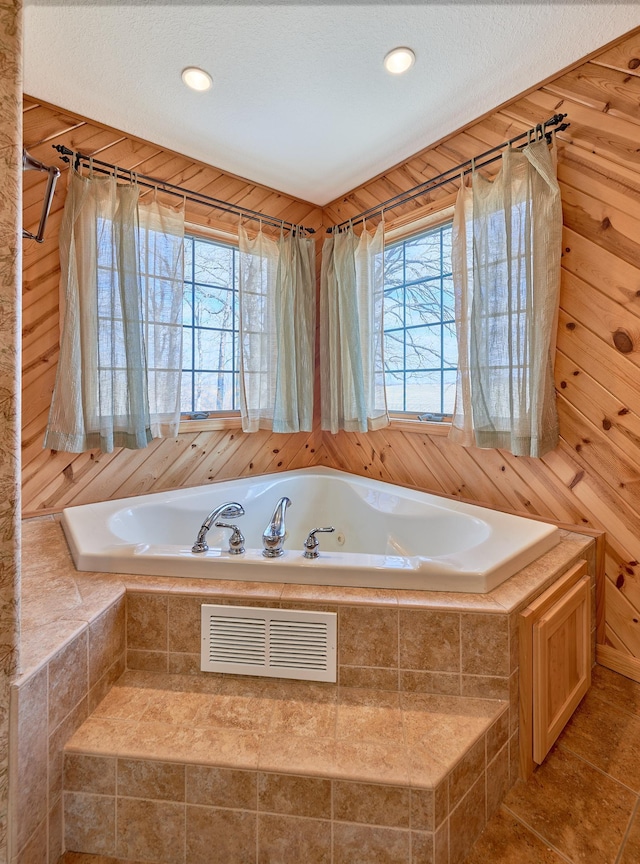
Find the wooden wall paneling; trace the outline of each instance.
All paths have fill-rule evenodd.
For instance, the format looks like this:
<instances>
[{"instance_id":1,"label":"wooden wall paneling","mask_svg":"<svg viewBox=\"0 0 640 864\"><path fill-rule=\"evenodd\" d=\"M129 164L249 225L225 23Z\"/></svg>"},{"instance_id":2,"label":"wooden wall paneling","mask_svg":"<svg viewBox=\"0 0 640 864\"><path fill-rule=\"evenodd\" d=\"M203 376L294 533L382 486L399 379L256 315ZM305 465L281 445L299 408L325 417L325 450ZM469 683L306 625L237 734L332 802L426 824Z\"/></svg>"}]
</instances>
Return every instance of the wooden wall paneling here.
<instances>
[{"instance_id":1,"label":"wooden wall paneling","mask_svg":"<svg viewBox=\"0 0 640 864\"><path fill-rule=\"evenodd\" d=\"M561 306L566 305L566 300L572 287L579 284L567 279L566 274L569 273L584 283L598 289L601 293L624 306L636 303L640 286L640 269L622 260L612 253L565 226L563 233L564 249L562 259L562 267L564 272L563 289L561 295ZM578 294L578 303L573 305L580 307L582 296Z\"/></svg>"},{"instance_id":2,"label":"wooden wall paneling","mask_svg":"<svg viewBox=\"0 0 640 864\"><path fill-rule=\"evenodd\" d=\"M607 390L559 351L556 362L556 380L562 393L562 398L570 404L584 417L597 428L602 427L611 442L633 459L634 464L640 464L640 451L632 453L640 447L640 417L629 410Z\"/></svg>"},{"instance_id":3,"label":"wooden wall paneling","mask_svg":"<svg viewBox=\"0 0 640 864\"><path fill-rule=\"evenodd\" d=\"M624 212L615 209L606 203L570 187L563 187L563 203L564 225L609 251L618 258L632 265L638 260L638 245L634 238L637 237L638 221Z\"/></svg>"},{"instance_id":4,"label":"wooden wall paneling","mask_svg":"<svg viewBox=\"0 0 640 864\"><path fill-rule=\"evenodd\" d=\"M459 475L457 492L460 496L484 502L501 501L502 505L520 511L524 510L521 499L515 494L509 479L505 477L507 469L502 451L494 450L489 454L477 448L460 447L443 437L432 437L431 442L433 447L448 464L455 464Z\"/></svg>"},{"instance_id":5,"label":"wooden wall paneling","mask_svg":"<svg viewBox=\"0 0 640 864\"><path fill-rule=\"evenodd\" d=\"M596 649L596 656L597 662L614 670L640 683L640 661L628 654L617 650L608 645L598 645Z\"/></svg>"},{"instance_id":6,"label":"wooden wall paneling","mask_svg":"<svg viewBox=\"0 0 640 864\"><path fill-rule=\"evenodd\" d=\"M580 368L595 381L602 380L602 369L609 368L609 378L607 383L611 396L619 400L623 406L618 413L630 411L640 414L640 394L637 389L635 367L612 345L607 344L561 308L559 318L558 349L573 362L578 358Z\"/></svg>"},{"instance_id":7,"label":"wooden wall paneling","mask_svg":"<svg viewBox=\"0 0 640 864\"><path fill-rule=\"evenodd\" d=\"M605 569L610 583L617 591L623 595L634 608L640 609L640 575L638 562L622 550L617 548L616 544L610 543L607 548Z\"/></svg>"},{"instance_id":8,"label":"wooden wall paneling","mask_svg":"<svg viewBox=\"0 0 640 864\"><path fill-rule=\"evenodd\" d=\"M545 91L619 118L640 124L640 78L624 72L593 63L585 63L579 68L571 71L545 86Z\"/></svg>"},{"instance_id":9,"label":"wooden wall paneling","mask_svg":"<svg viewBox=\"0 0 640 864\"><path fill-rule=\"evenodd\" d=\"M607 623L633 657L640 658L640 624L638 618L638 610L607 578L606 583L606 599Z\"/></svg>"},{"instance_id":10,"label":"wooden wall paneling","mask_svg":"<svg viewBox=\"0 0 640 864\"><path fill-rule=\"evenodd\" d=\"M171 183L249 207L289 221L300 222L319 228L323 219L320 208L198 162L46 104L26 97L24 119L25 146L35 157L48 164L60 164L62 174L51 211L45 242L41 245L25 243L24 268L24 333L23 416L23 501L25 514L54 511L64 506L166 488L210 482L223 476L237 476L269 469L311 464L320 457L321 435L288 436L276 446L265 432L246 436L239 429L181 433L177 440L155 441L143 451L117 451L109 455L94 451L84 454L55 453L41 448L55 376L59 335L58 305L59 267L57 239L64 204L68 166L61 162L51 145L59 143L127 169L146 173ZM187 220L234 231L239 220L205 205L186 204ZM29 175L25 175L25 228L37 224L40 215L41 191Z\"/></svg>"},{"instance_id":11,"label":"wooden wall paneling","mask_svg":"<svg viewBox=\"0 0 640 864\"><path fill-rule=\"evenodd\" d=\"M637 533L637 520L632 517L607 482L599 480L596 475L589 471L588 463L574 460L574 452L562 441L556 450L543 456L543 462L556 477L559 482L570 488L587 520L586 524L604 529L608 536L613 535L635 560L635 553L640 551L640 539Z\"/></svg>"},{"instance_id":12,"label":"wooden wall paneling","mask_svg":"<svg viewBox=\"0 0 640 864\"><path fill-rule=\"evenodd\" d=\"M640 76L640 34L637 30L620 40L616 40L615 44L591 58L591 62L619 70L628 75Z\"/></svg>"},{"instance_id":13,"label":"wooden wall paneling","mask_svg":"<svg viewBox=\"0 0 640 864\"><path fill-rule=\"evenodd\" d=\"M606 625L605 630L605 638L599 647L598 645L598 650L603 646L611 647L617 652L624 654L628 657L632 656L629 651L609 625Z\"/></svg>"},{"instance_id":14,"label":"wooden wall paneling","mask_svg":"<svg viewBox=\"0 0 640 864\"><path fill-rule=\"evenodd\" d=\"M509 458L507 454L500 450L485 451L477 448L465 448L465 454L482 468L488 479L490 486L488 493L481 496L482 501L500 496L514 512L525 512L532 516L545 514L548 510L543 499L540 499L532 485L528 482L524 481L516 469L517 465L517 460Z\"/></svg>"}]
</instances>

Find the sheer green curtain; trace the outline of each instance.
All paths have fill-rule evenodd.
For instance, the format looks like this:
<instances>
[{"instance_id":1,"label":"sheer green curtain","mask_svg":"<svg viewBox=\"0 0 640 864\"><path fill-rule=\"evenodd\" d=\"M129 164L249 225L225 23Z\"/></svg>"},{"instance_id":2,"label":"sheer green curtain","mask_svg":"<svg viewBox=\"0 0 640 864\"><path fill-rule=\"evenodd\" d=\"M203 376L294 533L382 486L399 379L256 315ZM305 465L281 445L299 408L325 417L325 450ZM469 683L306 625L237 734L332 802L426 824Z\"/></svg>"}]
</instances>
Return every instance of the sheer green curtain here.
<instances>
[{"instance_id":1,"label":"sheer green curtain","mask_svg":"<svg viewBox=\"0 0 640 864\"><path fill-rule=\"evenodd\" d=\"M57 375L44 443L45 448L74 452L97 448L109 453L116 447L143 448L155 437L177 434L181 365L184 215L154 201L141 206L138 184L118 184L114 176L83 176L74 171L70 178L60 235L62 330Z\"/></svg>"},{"instance_id":2,"label":"sheer green curtain","mask_svg":"<svg viewBox=\"0 0 640 864\"><path fill-rule=\"evenodd\" d=\"M553 377L553 354L559 295L562 218L560 194L556 176L554 153L543 138L520 149L505 150L499 174L492 181L473 171L471 185L461 187L457 200L453 233L453 262L458 348L458 369L455 407L450 439L463 445L510 450L514 455L540 457L557 446L558 426Z\"/></svg>"},{"instance_id":3,"label":"sheer green curtain","mask_svg":"<svg viewBox=\"0 0 640 864\"><path fill-rule=\"evenodd\" d=\"M313 418L315 311L314 240L303 236L301 228L275 239L265 234L262 228L252 238L242 225L239 230L240 396L242 427L246 433L264 429L284 433L311 431Z\"/></svg>"},{"instance_id":4,"label":"sheer green curtain","mask_svg":"<svg viewBox=\"0 0 640 864\"><path fill-rule=\"evenodd\" d=\"M365 230L358 237L351 226L328 237L324 242L322 258L320 312L321 410L321 429L336 433L340 430L364 432L381 428L389 424L384 383L383 343L384 257L384 227L381 221L373 234Z\"/></svg>"}]
</instances>

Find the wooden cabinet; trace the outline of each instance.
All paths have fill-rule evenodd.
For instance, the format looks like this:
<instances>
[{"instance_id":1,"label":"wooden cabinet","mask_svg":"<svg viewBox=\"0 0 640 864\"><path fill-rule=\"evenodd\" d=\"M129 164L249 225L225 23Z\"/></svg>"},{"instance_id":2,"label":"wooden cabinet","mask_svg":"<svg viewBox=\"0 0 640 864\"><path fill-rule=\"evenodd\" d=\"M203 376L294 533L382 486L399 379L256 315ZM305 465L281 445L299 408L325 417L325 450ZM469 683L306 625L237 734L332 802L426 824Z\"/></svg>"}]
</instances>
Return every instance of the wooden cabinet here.
<instances>
[{"instance_id":1,"label":"wooden cabinet","mask_svg":"<svg viewBox=\"0 0 640 864\"><path fill-rule=\"evenodd\" d=\"M585 561L581 561L570 570L520 614L520 773L525 779L542 762L590 685L591 677L591 647L590 582Z\"/></svg>"}]
</instances>

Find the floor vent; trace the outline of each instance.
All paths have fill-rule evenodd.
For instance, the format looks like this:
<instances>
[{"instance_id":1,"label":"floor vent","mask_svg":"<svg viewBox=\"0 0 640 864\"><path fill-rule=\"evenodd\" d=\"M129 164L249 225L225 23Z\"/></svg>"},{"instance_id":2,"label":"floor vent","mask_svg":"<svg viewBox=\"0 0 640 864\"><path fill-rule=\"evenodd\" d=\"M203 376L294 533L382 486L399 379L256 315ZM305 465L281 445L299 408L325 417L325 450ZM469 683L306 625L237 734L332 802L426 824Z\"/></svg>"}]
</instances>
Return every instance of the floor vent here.
<instances>
[{"instance_id":1,"label":"floor vent","mask_svg":"<svg viewBox=\"0 0 640 864\"><path fill-rule=\"evenodd\" d=\"M332 682L336 682L337 614L333 613L203 604L201 608L202 630L201 670L273 677Z\"/></svg>"}]
</instances>

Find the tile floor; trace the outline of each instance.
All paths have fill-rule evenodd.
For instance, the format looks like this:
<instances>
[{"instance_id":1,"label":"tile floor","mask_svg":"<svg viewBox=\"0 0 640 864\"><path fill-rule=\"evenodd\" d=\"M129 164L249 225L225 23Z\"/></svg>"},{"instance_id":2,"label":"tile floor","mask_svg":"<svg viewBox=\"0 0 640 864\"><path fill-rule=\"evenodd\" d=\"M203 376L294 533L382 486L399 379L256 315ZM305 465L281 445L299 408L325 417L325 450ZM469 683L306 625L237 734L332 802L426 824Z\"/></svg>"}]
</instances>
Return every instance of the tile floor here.
<instances>
[{"instance_id":1,"label":"tile floor","mask_svg":"<svg viewBox=\"0 0 640 864\"><path fill-rule=\"evenodd\" d=\"M640 685L601 667L595 667L592 688L545 762L528 782L515 785L467 858L466 864L640 864ZM116 859L67 853L60 864L117 864Z\"/></svg>"},{"instance_id":2,"label":"tile floor","mask_svg":"<svg viewBox=\"0 0 640 864\"><path fill-rule=\"evenodd\" d=\"M518 782L512 789L468 857L465 864L640 864L640 684L596 665L593 676L593 685L545 762L527 783Z\"/></svg>"}]
</instances>

